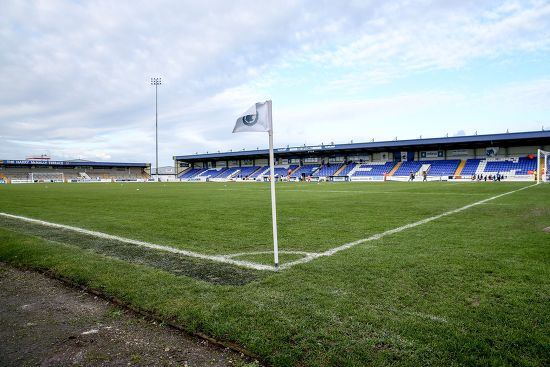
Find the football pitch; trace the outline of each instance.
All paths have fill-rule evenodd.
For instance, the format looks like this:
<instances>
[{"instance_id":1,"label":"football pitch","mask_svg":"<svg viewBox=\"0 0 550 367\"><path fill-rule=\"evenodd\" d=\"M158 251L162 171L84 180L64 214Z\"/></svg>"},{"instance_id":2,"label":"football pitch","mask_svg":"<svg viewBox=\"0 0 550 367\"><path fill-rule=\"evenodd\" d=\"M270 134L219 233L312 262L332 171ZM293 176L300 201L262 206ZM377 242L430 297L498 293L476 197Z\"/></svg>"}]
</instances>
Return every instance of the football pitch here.
<instances>
[{"instance_id":1,"label":"football pitch","mask_svg":"<svg viewBox=\"0 0 550 367\"><path fill-rule=\"evenodd\" d=\"M226 343L235 343L268 364L289 366L400 365L464 365L497 364L544 365L550 362L550 186L503 182L459 183L434 182L424 183L277 183L277 206L281 268L274 272L269 184L263 183L150 183L1 185L0 189L0 261L51 272L182 327Z\"/></svg>"}]
</instances>

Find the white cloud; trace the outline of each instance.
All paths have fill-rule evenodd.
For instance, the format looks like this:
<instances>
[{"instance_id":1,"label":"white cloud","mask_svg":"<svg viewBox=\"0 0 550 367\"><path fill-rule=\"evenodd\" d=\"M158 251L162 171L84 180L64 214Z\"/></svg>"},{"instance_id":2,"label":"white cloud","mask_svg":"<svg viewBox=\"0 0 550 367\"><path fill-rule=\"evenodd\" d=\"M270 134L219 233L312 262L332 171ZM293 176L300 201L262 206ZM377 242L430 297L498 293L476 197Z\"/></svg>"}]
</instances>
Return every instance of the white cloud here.
<instances>
[{"instance_id":1,"label":"white cloud","mask_svg":"<svg viewBox=\"0 0 550 367\"><path fill-rule=\"evenodd\" d=\"M511 83L502 87L497 90L483 96L483 98L487 103L496 104L506 107L522 108L527 107L530 109L547 110L550 99L550 78L548 79L544 79L532 81Z\"/></svg>"},{"instance_id":2,"label":"white cloud","mask_svg":"<svg viewBox=\"0 0 550 367\"><path fill-rule=\"evenodd\" d=\"M485 17L474 16L480 11L469 6L454 6L450 9L433 6L420 6L413 2L385 8L380 14L366 22L352 42L336 47L331 47L311 56L312 61L323 63L330 67L352 69L356 82L383 82L418 71L438 69L449 69L460 67L473 60L526 50L547 50L550 46L550 4L542 3L526 9L516 3L501 7L492 12L485 13ZM348 84L350 80L343 80Z\"/></svg>"}]
</instances>

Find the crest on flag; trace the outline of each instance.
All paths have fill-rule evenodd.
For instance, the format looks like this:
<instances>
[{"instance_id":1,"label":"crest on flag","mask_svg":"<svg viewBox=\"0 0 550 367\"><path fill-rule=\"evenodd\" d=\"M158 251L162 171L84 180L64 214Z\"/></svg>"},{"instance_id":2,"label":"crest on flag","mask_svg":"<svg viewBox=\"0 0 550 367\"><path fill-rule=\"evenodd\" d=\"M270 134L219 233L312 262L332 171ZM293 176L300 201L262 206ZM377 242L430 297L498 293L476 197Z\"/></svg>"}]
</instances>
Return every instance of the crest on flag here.
<instances>
[{"instance_id":1,"label":"crest on flag","mask_svg":"<svg viewBox=\"0 0 550 367\"><path fill-rule=\"evenodd\" d=\"M258 113L254 114L256 115L246 115L241 117L242 121L243 124L247 126L253 126L258 120Z\"/></svg>"}]
</instances>

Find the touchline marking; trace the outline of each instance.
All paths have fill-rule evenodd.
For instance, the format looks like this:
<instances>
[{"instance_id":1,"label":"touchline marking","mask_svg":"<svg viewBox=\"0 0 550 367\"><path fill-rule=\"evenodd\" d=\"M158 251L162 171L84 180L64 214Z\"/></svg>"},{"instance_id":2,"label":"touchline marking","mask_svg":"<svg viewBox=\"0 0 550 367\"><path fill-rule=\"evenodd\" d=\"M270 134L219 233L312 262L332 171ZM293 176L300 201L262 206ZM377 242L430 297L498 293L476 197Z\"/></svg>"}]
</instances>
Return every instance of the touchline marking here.
<instances>
[{"instance_id":1,"label":"touchline marking","mask_svg":"<svg viewBox=\"0 0 550 367\"><path fill-rule=\"evenodd\" d=\"M472 193L440 193L424 192L402 191L371 191L349 190L317 190L295 189L283 189L279 191L286 192L297 192L320 193L350 193L373 194L395 194L422 195L441 195L464 196L475 196L482 195L484 194Z\"/></svg>"},{"instance_id":2,"label":"touchline marking","mask_svg":"<svg viewBox=\"0 0 550 367\"><path fill-rule=\"evenodd\" d=\"M0 212L0 216L24 221L54 228L59 228L110 240L128 243L148 248L180 254L186 256L230 264L257 270L278 271L275 267L271 265L260 264L242 260L235 260L234 257L250 255L273 253L272 251L265 251L242 253L223 255L208 255L186 250L182 250L171 247L151 243L117 236L72 226L54 223L36 219ZM331 256L338 252L345 250L363 243L380 239L386 236L425 224L443 217L461 212L470 208L537 185L535 184L501 194L434 216L412 223L348 243L320 253L313 253L301 251L280 251L280 253L296 254L303 255L303 258L287 263L279 265L279 270L284 270L300 264L306 263L318 258Z\"/></svg>"},{"instance_id":3,"label":"touchline marking","mask_svg":"<svg viewBox=\"0 0 550 367\"><path fill-rule=\"evenodd\" d=\"M425 192L403 191L372 191L350 190L322 190L324 189L317 190L313 189L311 190L303 189L283 188L279 188L277 192L288 192L292 193L295 192L320 193L358 193L370 195L375 194L396 194L421 195L432 195L469 196L476 196L485 195L482 193L439 193ZM257 189L259 190L252 189L248 190L228 188L215 189L218 191L232 191L236 192L247 191L269 191L269 189Z\"/></svg>"},{"instance_id":4,"label":"touchline marking","mask_svg":"<svg viewBox=\"0 0 550 367\"><path fill-rule=\"evenodd\" d=\"M280 268L285 269L292 267L296 265L306 263L320 257L331 256L338 252L342 251L363 243L380 239L386 236L425 224L449 215L455 214L473 207L499 198L508 195L512 194L531 187L536 186L536 183L525 187L494 196L447 212L396 228L362 239L351 242L326 251L321 253L315 253L311 255L295 261L281 265Z\"/></svg>"},{"instance_id":5,"label":"touchline marking","mask_svg":"<svg viewBox=\"0 0 550 367\"><path fill-rule=\"evenodd\" d=\"M240 260L230 259L231 255L208 255L186 250L182 250L167 246L159 245L143 241L140 241L99 232L76 227L39 220L22 216L14 215L6 213L0 213L1 216L24 221L50 227L64 229L97 237L136 245L153 249L175 253L191 257L226 263L240 266L257 270L262 270L275 271L276 269L270 265L266 265Z\"/></svg>"},{"instance_id":6,"label":"touchline marking","mask_svg":"<svg viewBox=\"0 0 550 367\"><path fill-rule=\"evenodd\" d=\"M273 254L273 251L257 251L253 252L247 252L237 253L226 255L224 255L225 257L230 258L240 257L243 256L256 255ZM282 251L282 253L287 254L294 254L306 256L311 256L317 254L315 253L311 253L303 251L298 251L291 250L287 251Z\"/></svg>"}]
</instances>

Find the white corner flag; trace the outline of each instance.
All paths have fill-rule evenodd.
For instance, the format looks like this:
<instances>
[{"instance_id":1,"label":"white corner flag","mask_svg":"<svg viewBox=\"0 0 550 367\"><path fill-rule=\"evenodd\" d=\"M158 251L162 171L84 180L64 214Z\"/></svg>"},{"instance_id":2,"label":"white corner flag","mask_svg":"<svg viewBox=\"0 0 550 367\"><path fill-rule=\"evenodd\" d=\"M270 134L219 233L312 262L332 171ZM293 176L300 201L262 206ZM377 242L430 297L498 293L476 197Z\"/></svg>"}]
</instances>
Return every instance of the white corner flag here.
<instances>
[{"instance_id":1,"label":"white corner flag","mask_svg":"<svg viewBox=\"0 0 550 367\"><path fill-rule=\"evenodd\" d=\"M240 132L268 132L272 130L272 123L270 113L271 101L262 102L256 103L252 106L237 119L233 132L233 133Z\"/></svg>"},{"instance_id":2,"label":"white corner flag","mask_svg":"<svg viewBox=\"0 0 550 367\"><path fill-rule=\"evenodd\" d=\"M252 106L237 119L233 132L268 132L269 136L269 150L270 172L271 197L272 209L272 223L273 231L274 253L274 258L275 268L279 267L278 250L277 223L276 216L275 178L274 171L273 137L272 114L272 101L268 99L268 101L256 103Z\"/></svg>"}]
</instances>

